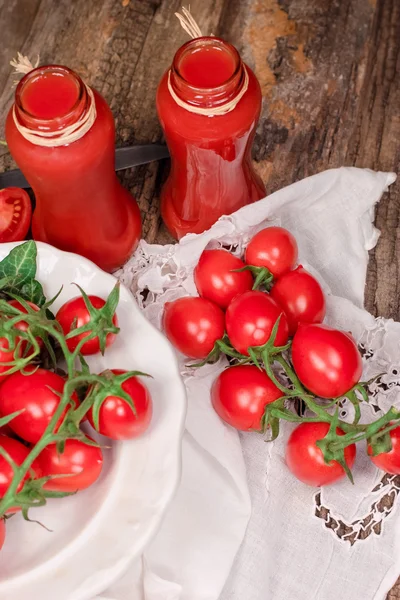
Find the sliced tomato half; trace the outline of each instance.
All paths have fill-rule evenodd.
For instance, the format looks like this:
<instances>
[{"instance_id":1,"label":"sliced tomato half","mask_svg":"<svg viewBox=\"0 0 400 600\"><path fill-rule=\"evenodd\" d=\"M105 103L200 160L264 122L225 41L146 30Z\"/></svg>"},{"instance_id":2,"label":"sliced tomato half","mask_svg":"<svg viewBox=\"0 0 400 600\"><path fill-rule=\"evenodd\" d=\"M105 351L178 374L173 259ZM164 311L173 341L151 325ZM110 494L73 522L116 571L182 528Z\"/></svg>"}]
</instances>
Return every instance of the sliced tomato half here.
<instances>
[{"instance_id":1,"label":"sliced tomato half","mask_svg":"<svg viewBox=\"0 0 400 600\"><path fill-rule=\"evenodd\" d=\"M0 190L0 243L24 240L30 227L32 211L31 202L28 193L19 187L9 187Z\"/></svg>"}]
</instances>

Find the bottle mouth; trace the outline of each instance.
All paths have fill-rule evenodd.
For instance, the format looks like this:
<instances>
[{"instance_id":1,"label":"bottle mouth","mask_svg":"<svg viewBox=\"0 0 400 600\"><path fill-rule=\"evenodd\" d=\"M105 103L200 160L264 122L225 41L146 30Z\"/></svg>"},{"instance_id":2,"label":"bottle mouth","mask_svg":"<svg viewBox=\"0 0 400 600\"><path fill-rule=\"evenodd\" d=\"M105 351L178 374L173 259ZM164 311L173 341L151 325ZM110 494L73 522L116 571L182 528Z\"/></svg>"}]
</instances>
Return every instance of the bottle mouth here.
<instances>
[{"instance_id":1,"label":"bottle mouth","mask_svg":"<svg viewBox=\"0 0 400 600\"><path fill-rule=\"evenodd\" d=\"M184 44L175 54L171 68L172 82L175 90L179 95L183 94L189 103L200 106L207 105L215 106L229 101L229 98L237 94L243 80L244 70L242 61L238 52L234 46L222 39L216 37L208 36L193 39ZM185 72L184 65L188 57L193 56L200 50L209 50L217 50L224 54L226 58L231 61L231 67L228 76L215 85L200 85L189 78Z\"/></svg>"},{"instance_id":2,"label":"bottle mouth","mask_svg":"<svg viewBox=\"0 0 400 600\"><path fill-rule=\"evenodd\" d=\"M15 96L15 105L17 114L19 119L25 126L34 130L51 131L56 131L76 122L82 114L87 106L88 100L88 96L85 85L80 77L73 71L67 67L59 65L48 65L35 68L24 76L19 83L16 89ZM66 78L75 86L72 99L65 109L61 109L59 113L54 113L49 117L44 117L35 113L27 104L23 97L29 93L29 89L48 75Z\"/></svg>"}]
</instances>

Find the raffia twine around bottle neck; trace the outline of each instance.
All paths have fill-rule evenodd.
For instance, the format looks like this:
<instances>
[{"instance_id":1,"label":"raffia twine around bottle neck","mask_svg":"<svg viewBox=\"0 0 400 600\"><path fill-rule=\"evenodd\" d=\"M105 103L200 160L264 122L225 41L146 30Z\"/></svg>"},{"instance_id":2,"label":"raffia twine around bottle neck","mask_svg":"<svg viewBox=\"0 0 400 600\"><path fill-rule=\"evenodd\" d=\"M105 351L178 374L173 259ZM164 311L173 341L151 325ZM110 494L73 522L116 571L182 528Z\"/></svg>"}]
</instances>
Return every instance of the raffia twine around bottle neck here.
<instances>
[{"instance_id":1,"label":"raffia twine around bottle neck","mask_svg":"<svg viewBox=\"0 0 400 600\"><path fill-rule=\"evenodd\" d=\"M249 78L246 67L244 65L244 76L243 83L239 92L227 103L214 107L204 107L196 106L187 102L177 95L173 87L171 80L172 70L168 70L167 83L168 89L171 96L177 105L189 112L205 116L221 116L233 111L248 90ZM177 12L175 15L179 20L182 27L192 39L203 37L201 30L191 14L189 9L182 7L182 14Z\"/></svg>"},{"instance_id":2,"label":"raffia twine around bottle neck","mask_svg":"<svg viewBox=\"0 0 400 600\"><path fill-rule=\"evenodd\" d=\"M56 132L52 132L37 130L33 130L26 127L19 121L14 103L12 115L15 127L24 138L31 143L38 146L49 147L57 147L70 144L82 138L91 128L95 121L97 116L95 100L93 92L87 84L83 81L89 99L88 107L76 122L61 129ZM34 67L29 59L18 52L17 59L13 59L10 63L14 68L16 73L25 75L39 66L39 56Z\"/></svg>"}]
</instances>

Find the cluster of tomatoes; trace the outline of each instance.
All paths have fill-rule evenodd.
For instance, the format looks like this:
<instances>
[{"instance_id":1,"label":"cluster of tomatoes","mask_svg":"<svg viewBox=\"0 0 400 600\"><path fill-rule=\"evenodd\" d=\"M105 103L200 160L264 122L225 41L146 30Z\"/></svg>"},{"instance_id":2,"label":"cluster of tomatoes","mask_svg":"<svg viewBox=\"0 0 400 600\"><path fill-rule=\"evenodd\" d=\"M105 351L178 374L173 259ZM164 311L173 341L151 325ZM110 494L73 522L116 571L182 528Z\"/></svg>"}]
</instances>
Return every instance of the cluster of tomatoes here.
<instances>
[{"instance_id":1,"label":"cluster of tomatoes","mask_svg":"<svg viewBox=\"0 0 400 600\"><path fill-rule=\"evenodd\" d=\"M59 310L54 319L48 317L46 309L22 300L1 300L6 314L0 315L0 421L9 421L0 430L0 503L11 496L1 512L4 518L0 518L0 548L4 543L5 521L11 514L21 511L25 517L29 507L45 504L46 498L63 496L87 488L99 478L103 463L103 449L90 435L90 426L111 440L127 440L141 435L148 427L152 414L152 400L148 389L134 373L115 369L91 376L84 357L102 352L113 343L119 330L115 309L109 313L105 299L84 294L65 303ZM69 374L59 374L54 361L52 369L43 367L43 356L48 357L49 352L55 356L57 352L70 368L77 357L86 368L80 371L69 368ZM72 385L68 400L57 418L67 385ZM35 354L34 345L41 351Z\"/></svg>"},{"instance_id":2,"label":"cluster of tomatoes","mask_svg":"<svg viewBox=\"0 0 400 600\"><path fill-rule=\"evenodd\" d=\"M264 432L277 429L279 418L300 423L290 435L286 450L286 464L298 479L310 485L318 486L331 483L350 473L356 454L355 441L376 436L380 423L369 426L358 424L358 414L353 424L340 423L337 415L340 401L347 395L356 406L366 396L365 387L359 382L362 372L362 358L351 334L323 325L326 309L324 292L316 278L300 265L296 267L298 252L296 240L288 231L280 227L269 227L256 234L249 242L242 260L224 249L205 249L194 271L194 279L200 297L185 297L166 304L163 317L164 332L175 347L187 357L205 361L215 360L222 351L229 357L231 365L218 375L212 387L211 398L214 409L225 422L239 430ZM369 447L370 458L380 467L393 473L400 473L400 430L383 419L382 426L387 425L386 452L378 454ZM287 409L287 402L299 397L313 414L307 418ZM285 379L277 375L277 367L284 373Z\"/></svg>"}]
</instances>

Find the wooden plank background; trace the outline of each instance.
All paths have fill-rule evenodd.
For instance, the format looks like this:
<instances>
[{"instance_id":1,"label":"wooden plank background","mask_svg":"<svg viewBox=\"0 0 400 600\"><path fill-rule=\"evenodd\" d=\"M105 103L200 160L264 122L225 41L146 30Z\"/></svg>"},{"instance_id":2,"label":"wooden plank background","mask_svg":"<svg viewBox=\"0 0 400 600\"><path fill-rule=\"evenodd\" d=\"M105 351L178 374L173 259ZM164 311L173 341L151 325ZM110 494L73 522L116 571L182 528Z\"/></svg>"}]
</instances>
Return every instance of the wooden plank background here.
<instances>
[{"instance_id":1,"label":"wooden plank background","mask_svg":"<svg viewBox=\"0 0 400 600\"><path fill-rule=\"evenodd\" d=\"M191 0L191 10L203 32L222 36L232 42L255 71L263 89L264 103L254 149L256 167L266 182L269 192L327 168L349 165L397 172L400 164L400 0ZM19 0L0 0L0 138L4 139L3 128L6 112L12 101L12 76L9 62L19 50L33 59L40 54L41 63L62 63L76 70L105 96L115 115L119 145L161 140L161 132L156 115L154 100L157 83L170 63L175 51L187 38L173 14L180 9L181 0ZM382 233L376 249L371 253L366 290L366 308L375 314L400 319L400 183L395 183L377 208L376 223ZM138 199L143 216L145 237L150 242L171 241L159 218L159 190L168 168L168 161L125 171L122 180ZM6 150L0 146L0 171L14 165ZM400 597L400 584L387 596L391 600Z\"/></svg>"}]
</instances>

